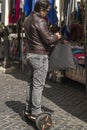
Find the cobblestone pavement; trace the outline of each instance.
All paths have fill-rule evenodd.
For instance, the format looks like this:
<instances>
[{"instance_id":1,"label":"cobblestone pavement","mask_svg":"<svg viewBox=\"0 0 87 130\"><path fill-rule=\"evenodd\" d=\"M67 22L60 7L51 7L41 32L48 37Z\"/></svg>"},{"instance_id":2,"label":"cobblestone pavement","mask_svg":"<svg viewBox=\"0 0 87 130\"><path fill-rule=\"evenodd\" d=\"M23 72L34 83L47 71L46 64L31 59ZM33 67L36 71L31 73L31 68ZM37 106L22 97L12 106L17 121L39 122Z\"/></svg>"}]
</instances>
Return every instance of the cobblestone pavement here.
<instances>
[{"instance_id":1,"label":"cobblestone pavement","mask_svg":"<svg viewBox=\"0 0 87 130\"><path fill-rule=\"evenodd\" d=\"M68 80L62 83L57 83L47 82L43 93L42 102L43 109L47 111L51 112L52 115L53 125L51 129L52 130L87 130L87 95L85 92L85 87L82 85ZM12 74L0 74L0 130L37 130L33 125L28 122L27 122L23 116L23 111L25 104L26 94L26 90L27 80L28 76L24 73L21 72L17 70Z\"/></svg>"}]
</instances>

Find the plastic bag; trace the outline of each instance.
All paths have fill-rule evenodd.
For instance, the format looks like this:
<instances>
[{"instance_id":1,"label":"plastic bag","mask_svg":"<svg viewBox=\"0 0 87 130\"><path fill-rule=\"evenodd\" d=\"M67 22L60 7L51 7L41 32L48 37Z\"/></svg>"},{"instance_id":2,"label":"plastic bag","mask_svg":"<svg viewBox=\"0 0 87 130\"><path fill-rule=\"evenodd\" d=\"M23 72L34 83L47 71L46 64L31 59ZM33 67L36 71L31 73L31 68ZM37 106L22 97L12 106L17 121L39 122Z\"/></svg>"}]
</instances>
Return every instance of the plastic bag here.
<instances>
[{"instance_id":1,"label":"plastic bag","mask_svg":"<svg viewBox=\"0 0 87 130\"><path fill-rule=\"evenodd\" d=\"M55 47L51 54L49 58L49 72L57 69L65 70L68 69L73 69L75 67L74 62L73 56L71 48L71 45L68 43L63 44L60 42L61 43L58 42L55 46Z\"/></svg>"}]
</instances>

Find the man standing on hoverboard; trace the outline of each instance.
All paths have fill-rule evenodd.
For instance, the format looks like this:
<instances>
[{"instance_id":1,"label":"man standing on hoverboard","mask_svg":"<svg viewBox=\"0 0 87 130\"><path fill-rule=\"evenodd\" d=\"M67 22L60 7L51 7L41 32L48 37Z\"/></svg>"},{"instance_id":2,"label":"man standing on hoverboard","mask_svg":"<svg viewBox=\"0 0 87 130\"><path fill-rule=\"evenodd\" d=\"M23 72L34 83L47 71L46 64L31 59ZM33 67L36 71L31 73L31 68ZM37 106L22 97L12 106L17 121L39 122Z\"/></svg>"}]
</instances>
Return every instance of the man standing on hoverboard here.
<instances>
[{"instance_id":1,"label":"man standing on hoverboard","mask_svg":"<svg viewBox=\"0 0 87 130\"><path fill-rule=\"evenodd\" d=\"M61 37L61 35L59 33L53 34L50 33L48 27L48 25L45 19L46 16L50 9L50 5L51 6L48 0L38 0L35 5L34 7L34 11L32 11L30 15L25 19L24 26L25 30L25 34L28 40L29 50L29 51L26 57L28 62L29 62L29 67L30 65L29 71L31 71L29 78L29 85L27 89L26 109L25 111L31 115L31 117L33 117L38 116L41 112L42 114L41 105L42 91L43 91L47 74L48 70L48 57L50 46L56 43Z\"/></svg>"}]
</instances>

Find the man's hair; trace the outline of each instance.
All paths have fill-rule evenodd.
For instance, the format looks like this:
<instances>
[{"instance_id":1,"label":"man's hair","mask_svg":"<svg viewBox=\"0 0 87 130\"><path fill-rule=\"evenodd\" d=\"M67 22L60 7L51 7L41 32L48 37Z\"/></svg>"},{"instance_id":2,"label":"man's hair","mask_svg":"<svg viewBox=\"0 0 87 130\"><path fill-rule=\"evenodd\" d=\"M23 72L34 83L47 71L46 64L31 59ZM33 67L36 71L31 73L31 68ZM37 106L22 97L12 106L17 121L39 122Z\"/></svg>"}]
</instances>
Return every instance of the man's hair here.
<instances>
[{"instance_id":1,"label":"man's hair","mask_svg":"<svg viewBox=\"0 0 87 130\"><path fill-rule=\"evenodd\" d=\"M41 9L46 10L50 5L50 4L49 0L38 0L35 5L34 7L34 11L39 12L40 10Z\"/></svg>"}]
</instances>

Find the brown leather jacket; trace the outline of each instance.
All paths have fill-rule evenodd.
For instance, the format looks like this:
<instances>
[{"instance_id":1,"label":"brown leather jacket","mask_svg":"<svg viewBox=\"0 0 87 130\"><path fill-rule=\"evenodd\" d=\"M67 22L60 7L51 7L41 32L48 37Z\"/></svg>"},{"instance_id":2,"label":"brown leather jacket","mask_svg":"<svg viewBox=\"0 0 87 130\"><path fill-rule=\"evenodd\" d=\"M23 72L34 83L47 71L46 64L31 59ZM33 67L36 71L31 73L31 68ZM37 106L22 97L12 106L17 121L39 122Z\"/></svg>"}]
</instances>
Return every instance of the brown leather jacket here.
<instances>
[{"instance_id":1,"label":"brown leather jacket","mask_svg":"<svg viewBox=\"0 0 87 130\"><path fill-rule=\"evenodd\" d=\"M49 49L51 44L53 44L58 40L57 36L50 33L48 29L48 25L45 19L42 18L38 15L40 14L36 12L32 12L25 20L24 24L25 34L28 39L29 49L29 53L44 54L48 54Z\"/></svg>"}]
</instances>

